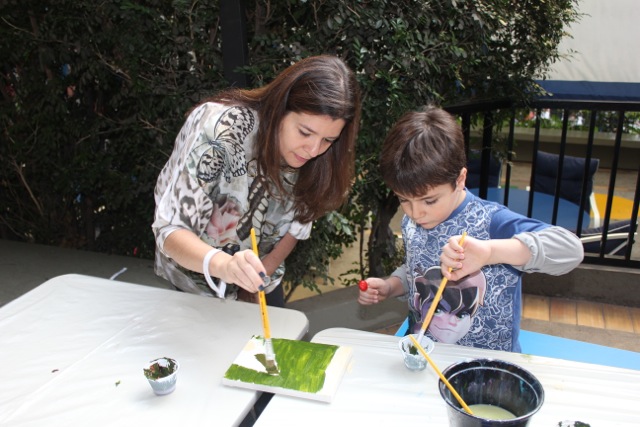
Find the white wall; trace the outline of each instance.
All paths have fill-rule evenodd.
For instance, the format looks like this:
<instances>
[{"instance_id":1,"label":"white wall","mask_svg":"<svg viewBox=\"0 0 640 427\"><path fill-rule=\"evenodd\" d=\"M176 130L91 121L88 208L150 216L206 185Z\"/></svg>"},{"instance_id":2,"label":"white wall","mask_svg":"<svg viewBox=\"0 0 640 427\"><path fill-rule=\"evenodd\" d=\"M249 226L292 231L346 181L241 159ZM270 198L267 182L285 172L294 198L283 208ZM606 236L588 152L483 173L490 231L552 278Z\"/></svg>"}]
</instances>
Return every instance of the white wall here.
<instances>
[{"instance_id":1,"label":"white wall","mask_svg":"<svg viewBox=\"0 0 640 427\"><path fill-rule=\"evenodd\" d=\"M565 59L552 66L552 71L546 79L557 80L636 83L640 82L640 0L579 0L578 11L585 15L567 30L574 38L565 37L559 46L562 55L572 49L577 52L569 59Z\"/></svg>"}]
</instances>

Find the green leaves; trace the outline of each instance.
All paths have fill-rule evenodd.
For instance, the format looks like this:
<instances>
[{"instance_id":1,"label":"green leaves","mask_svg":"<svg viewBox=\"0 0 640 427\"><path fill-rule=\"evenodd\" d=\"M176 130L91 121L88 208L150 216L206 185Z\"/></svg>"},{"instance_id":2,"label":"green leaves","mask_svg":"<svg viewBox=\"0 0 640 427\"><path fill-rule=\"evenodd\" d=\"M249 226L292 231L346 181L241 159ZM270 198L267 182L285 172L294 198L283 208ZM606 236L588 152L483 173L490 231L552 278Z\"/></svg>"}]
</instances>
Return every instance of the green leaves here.
<instances>
[{"instance_id":1,"label":"green leaves","mask_svg":"<svg viewBox=\"0 0 640 427\"><path fill-rule=\"evenodd\" d=\"M59 0L54 7L32 0L0 3L0 55L3 59L0 112L1 135L0 148L0 233L13 238L129 255L139 248L138 256L153 257L154 241L149 228L153 215L153 188L158 174L172 149L186 111L209 94L228 86L223 76L218 1L117 0L97 3L87 0ZM394 197L382 183L378 169L379 148L390 126L405 112L431 102L447 104L482 98L507 96L525 98L537 92L533 79L542 76L559 56L557 48L570 23L578 19L575 0L549 0L538 2L477 1L425 0L286 0L248 3L247 17L250 63L241 70L251 76L254 87L264 84L293 61L316 53L336 54L344 58L356 73L362 92L362 122L357 146L356 179L346 206L316 223L310 241L301 242L287 263L287 281L319 289L316 283L335 280L328 275L327 264L367 229L377 230L363 249L363 257L376 260L363 270L380 275L384 259L392 259L396 251L381 229L398 208Z\"/></svg>"},{"instance_id":2,"label":"green leaves","mask_svg":"<svg viewBox=\"0 0 640 427\"><path fill-rule=\"evenodd\" d=\"M383 139L391 125L407 110L416 109L429 102L445 105L473 99L510 97L520 101L536 93L534 81L557 56L557 47L566 26L578 17L571 0L550 0L543 2L523 2L514 7L512 2L483 0L474 2L448 1L341 0L332 2L307 1L271 2L271 15L263 23L271 43L268 49L261 45L251 48L253 64L279 64L292 56L289 46L301 46L308 54L330 53L342 56L356 72L363 96L363 113L357 148L357 176L348 204L340 211L358 234L366 226L374 230L396 212L386 212L397 207L393 197L381 181L378 169L378 157ZM294 283L306 282L302 275L312 272L314 278L323 271L329 255L341 252L342 244L350 244L351 240L330 222L323 220L315 225L309 244L299 244L288 264L287 279ZM384 239L381 231L365 245L371 274L387 274L391 271L379 271L382 262L371 262L371 258L381 260L395 257L394 245ZM337 248L322 253L317 249L324 245ZM263 43L263 39L254 39L252 43ZM261 78L268 80L268 75L260 73ZM305 268L298 269L300 261ZM258 11L257 5L250 13Z\"/></svg>"},{"instance_id":3,"label":"green leaves","mask_svg":"<svg viewBox=\"0 0 640 427\"><path fill-rule=\"evenodd\" d=\"M65 245L120 254L131 254L136 247L145 249L139 254L150 259L153 255L154 243L149 228L153 214L153 188L159 172L172 148L186 111L206 95L226 86L221 70L220 41L217 37L218 2L163 2L155 0L102 2L61 0L52 8L32 2L0 5L3 23L0 27L0 53L3 59L1 118L3 138L0 147L0 222L4 236L55 245ZM19 172L8 164L22 165Z\"/></svg>"}]
</instances>

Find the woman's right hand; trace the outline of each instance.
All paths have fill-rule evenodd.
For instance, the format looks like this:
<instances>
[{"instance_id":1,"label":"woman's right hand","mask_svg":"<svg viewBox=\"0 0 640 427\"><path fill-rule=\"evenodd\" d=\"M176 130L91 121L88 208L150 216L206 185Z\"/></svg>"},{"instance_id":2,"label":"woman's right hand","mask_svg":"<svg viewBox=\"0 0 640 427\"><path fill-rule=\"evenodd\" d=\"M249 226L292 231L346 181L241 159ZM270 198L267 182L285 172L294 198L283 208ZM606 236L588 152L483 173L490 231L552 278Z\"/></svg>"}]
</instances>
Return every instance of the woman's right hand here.
<instances>
[{"instance_id":1,"label":"woman's right hand","mask_svg":"<svg viewBox=\"0 0 640 427\"><path fill-rule=\"evenodd\" d=\"M223 280L224 282L237 285L251 293L256 293L265 282L259 273L265 274L266 270L259 257L251 250L243 250L231 255L221 252L213 256L210 265L210 274Z\"/></svg>"},{"instance_id":2,"label":"woman's right hand","mask_svg":"<svg viewBox=\"0 0 640 427\"><path fill-rule=\"evenodd\" d=\"M235 284L252 293L256 293L263 282L260 273L266 274L267 270L258 256L252 250L248 249L230 255L222 251L215 253L208 262L208 270L211 276L216 277L229 284ZM203 264L205 257L213 248L204 242L190 230L184 229L179 229L169 234L164 243L164 252L182 266L190 270L203 273Z\"/></svg>"}]
</instances>

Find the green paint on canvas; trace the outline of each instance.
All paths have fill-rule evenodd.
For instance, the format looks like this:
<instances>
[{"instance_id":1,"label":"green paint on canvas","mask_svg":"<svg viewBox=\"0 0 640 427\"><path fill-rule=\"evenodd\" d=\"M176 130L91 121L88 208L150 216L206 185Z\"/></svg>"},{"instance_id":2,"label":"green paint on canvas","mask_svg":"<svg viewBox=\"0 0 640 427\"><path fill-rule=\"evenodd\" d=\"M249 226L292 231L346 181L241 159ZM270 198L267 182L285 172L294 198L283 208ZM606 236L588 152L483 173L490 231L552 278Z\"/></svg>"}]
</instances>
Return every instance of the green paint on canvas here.
<instances>
[{"instance_id":1,"label":"green paint on canvas","mask_svg":"<svg viewBox=\"0 0 640 427\"><path fill-rule=\"evenodd\" d=\"M272 340L277 363L280 372L278 376L269 375L265 373L252 370L236 364L232 364L225 374L225 378L254 384L259 384L311 393L316 393L323 388L326 370L339 346L273 338ZM264 355L257 355L258 359L264 359ZM260 360L262 364L265 360Z\"/></svg>"}]
</instances>

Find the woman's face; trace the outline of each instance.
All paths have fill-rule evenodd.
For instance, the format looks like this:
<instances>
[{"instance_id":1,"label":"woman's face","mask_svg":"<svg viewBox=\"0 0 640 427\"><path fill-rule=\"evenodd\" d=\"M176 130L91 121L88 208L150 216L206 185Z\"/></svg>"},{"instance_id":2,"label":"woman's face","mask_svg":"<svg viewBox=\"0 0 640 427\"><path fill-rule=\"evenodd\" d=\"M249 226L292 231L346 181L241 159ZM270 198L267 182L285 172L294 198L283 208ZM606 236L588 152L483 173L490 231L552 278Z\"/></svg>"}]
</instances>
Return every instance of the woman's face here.
<instances>
[{"instance_id":1,"label":"woman's face","mask_svg":"<svg viewBox=\"0 0 640 427\"><path fill-rule=\"evenodd\" d=\"M309 160L322 154L328 150L333 142L338 139L345 124L344 119L334 119L325 115L313 115L305 113L288 112L281 121L279 132L279 147L281 155L286 164L293 168L300 168Z\"/></svg>"}]
</instances>

